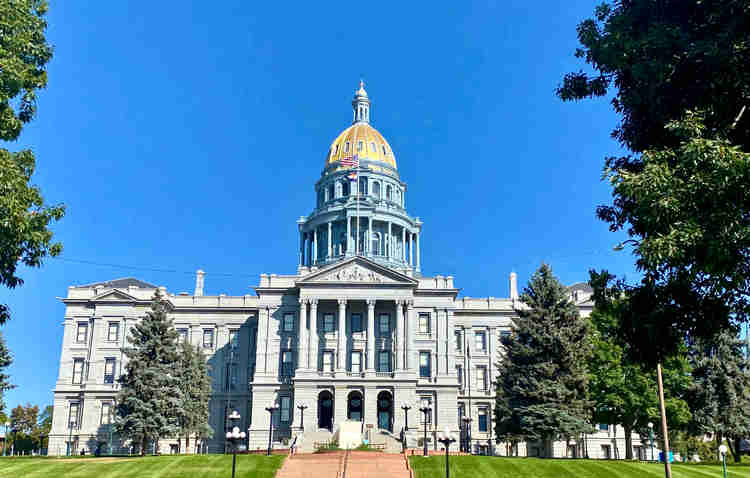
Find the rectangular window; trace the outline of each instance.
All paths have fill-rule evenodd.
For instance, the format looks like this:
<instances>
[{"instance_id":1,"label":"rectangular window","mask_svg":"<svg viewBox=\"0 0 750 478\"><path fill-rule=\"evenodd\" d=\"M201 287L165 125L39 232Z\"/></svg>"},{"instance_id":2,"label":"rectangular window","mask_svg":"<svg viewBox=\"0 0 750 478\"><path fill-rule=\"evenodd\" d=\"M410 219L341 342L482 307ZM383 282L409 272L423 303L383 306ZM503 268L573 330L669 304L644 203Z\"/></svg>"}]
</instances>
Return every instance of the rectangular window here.
<instances>
[{"instance_id":1,"label":"rectangular window","mask_svg":"<svg viewBox=\"0 0 750 478\"><path fill-rule=\"evenodd\" d=\"M290 421L291 415L291 398L288 396L281 396L280 399L280 421L287 423Z\"/></svg>"},{"instance_id":2,"label":"rectangular window","mask_svg":"<svg viewBox=\"0 0 750 478\"><path fill-rule=\"evenodd\" d=\"M488 411L486 407L480 407L478 413L478 430L481 432L488 432Z\"/></svg>"},{"instance_id":3,"label":"rectangular window","mask_svg":"<svg viewBox=\"0 0 750 478\"><path fill-rule=\"evenodd\" d=\"M284 314L283 319L283 331L286 332L293 332L294 330L294 314Z\"/></svg>"},{"instance_id":4,"label":"rectangular window","mask_svg":"<svg viewBox=\"0 0 750 478\"><path fill-rule=\"evenodd\" d=\"M599 424L599 430L602 431L609 431L609 425L607 424Z\"/></svg>"},{"instance_id":5,"label":"rectangular window","mask_svg":"<svg viewBox=\"0 0 750 478\"><path fill-rule=\"evenodd\" d=\"M477 366L476 371L476 387L478 391L487 391L487 366Z\"/></svg>"},{"instance_id":6,"label":"rectangular window","mask_svg":"<svg viewBox=\"0 0 750 478\"><path fill-rule=\"evenodd\" d=\"M361 351L353 351L351 354L351 371L355 373L361 373L361 361L362 355Z\"/></svg>"},{"instance_id":7,"label":"rectangular window","mask_svg":"<svg viewBox=\"0 0 750 478\"><path fill-rule=\"evenodd\" d=\"M84 359L80 358L75 358L73 365L73 371L72 384L82 384L83 377Z\"/></svg>"},{"instance_id":8,"label":"rectangular window","mask_svg":"<svg viewBox=\"0 0 750 478\"><path fill-rule=\"evenodd\" d=\"M362 318L361 314L357 313L353 313L351 316L351 331L354 332L362 332L363 328L362 327Z\"/></svg>"},{"instance_id":9,"label":"rectangular window","mask_svg":"<svg viewBox=\"0 0 750 478\"><path fill-rule=\"evenodd\" d=\"M324 314L323 321L323 331L326 332L333 332L334 328L334 318L333 314Z\"/></svg>"},{"instance_id":10,"label":"rectangular window","mask_svg":"<svg viewBox=\"0 0 750 478\"><path fill-rule=\"evenodd\" d=\"M111 423L111 418L112 406L111 402L102 402L100 423L103 425L107 425Z\"/></svg>"},{"instance_id":11,"label":"rectangular window","mask_svg":"<svg viewBox=\"0 0 750 478\"><path fill-rule=\"evenodd\" d=\"M88 324L82 322L77 324L77 329L76 342L81 343L85 343L87 338Z\"/></svg>"},{"instance_id":12,"label":"rectangular window","mask_svg":"<svg viewBox=\"0 0 750 478\"><path fill-rule=\"evenodd\" d=\"M486 337L485 332L481 331L482 332L475 332L475 347L476 351L485 352L486 350Z\"/></svg>"},{"instance_id":13,"label":"rectangular window","mask_svg":"<svg viewBox=\"0 0 750 478\"><path fill-rule=\"evenodd\" d=\"M323 353L323 371L330 372L334 371L333 370L333 352L331 351L326 351L324 352Z\"/></svg>"},{"instance_id":14,"label":"rectangular window","mask_svg":"<svg viewBox=\"0 0 750 478\"><path fill-rule=\"evenodd\" d=\"M421 423L425 424L425 417L428 424L432 423L432 415L436 412L432 406L432 397L426 396L420 397L421 404L420 408L430 408L431 410L425 416L425 413L420 411L421 419Z\"/></svg>"},{"instance_id":15,"label":"rectangular window","mask_svg":"<svg viewBox=\"0 0 750 478\"><path fill-rule=\"evenodd\" d=\"M214 330L212 329L204 329L203 332L203 348L208 349L213 349L214 343Z\"/></svg>"},{"instance_id":16,"label":"rectangular window","mask_svg":"<svg viewBox=\"0 0 750 478\"><path fill-rule=\"evenodd\" d=\"M390 359L390 351L380 350L378 356L378 372L391 372Z\"/></svg>"},{"instance_id":17,"label":"rectangular window","mask_svg":"<svg viewBox=\"0 0 750 478\"><path fill-rule=\"evenodd\" d=\"M419 313L419 333L424 334L430 334L430 313Z\"/></svg>"},{"instance_id":18,"label":"rectangular window","mask_svg":"<svg viewBox=\"0 0 750 478\"><path fill-rule=\"evenodd\" d=\"M424 352L420 352L420 367L419 369L420 377L427 378L431 377L431 359L430 352L422 351Z\"/></svg>"},{"instance_id":19,"label":"rectangular window","mask_svg":"<svg viewBox=\"0 0 750 478\"><path fill-rule=\"evenodd\" d=\"M380 313L378 323L379 321L379 330L381 335L390 333L390 316L387 314L381 314Z\"/></svg>"},{"instance_id":20,"label":"rectangular window","mask_svg":"<svg viewBox=\"0 0 750 478\"><path fill-rule=\"evenodd\" d=\"M79 408L79 402L71 402L69 406L69 414L68 427L73 429L78 428Z\"/></svg>"},{"instance_id":21,"label":"rectangular window","mask_svg":"<svg viewBox=\"0 0 750 478\"><path fill-rule=\"evenodd\" d=\"M188 341L188 329L186 328L181 328L179 329L178 330L178 343L187 343Z\"/></svg>"},{"instance_id":22,"label":"rectangular window","mask_svg":"<svg viewBox=\"0 0 750 478\"><path fill-rule=\"evenodd\" d=\"M282 376L288 377L292 376L293 372L293 352L288 350L282 352Z\"/></svg>"},{"instance_id":23,"label":"rectangular window","mask_svg":"<svg viewBox=\"0 0 750 478\"><path fill-rule=\"evenodd\" d=\"M463 390L464 387L463 382L463 367L461 366L456 366L458 385L459 385L459 389Z\"/></svg>"},{"instance_id":24,"label":"rectangular window","mask_svg":"<svg viewBox=\"0 0 750 478\"><path fill-rule=\"evenodd\" d=\"M115 371L116 359L111 357L105 359L104 378L104 384L114 384Z\"/></svg>"},{"instance_id":25,"label":"rectangular window","mask_svg":"<svg viewBox=\"0 0 750 478\"><path fill-rule=\"evenodd\" d=\"M455 350L460 353L462 350L462 334L460 330L456 330L454 333L455 341Z\"/></svg>"},{"instance_id":26,"label":"rectangular window","mask_svg":"<svg viewBox=\"0 0 750 478\"><path fill-rule=\"evenodd\" d=\"M119 337L119 322L109 322L108 327L108 335L107 340L111 342L115 342L118 341Z\"/></svg>"}]
</instances>

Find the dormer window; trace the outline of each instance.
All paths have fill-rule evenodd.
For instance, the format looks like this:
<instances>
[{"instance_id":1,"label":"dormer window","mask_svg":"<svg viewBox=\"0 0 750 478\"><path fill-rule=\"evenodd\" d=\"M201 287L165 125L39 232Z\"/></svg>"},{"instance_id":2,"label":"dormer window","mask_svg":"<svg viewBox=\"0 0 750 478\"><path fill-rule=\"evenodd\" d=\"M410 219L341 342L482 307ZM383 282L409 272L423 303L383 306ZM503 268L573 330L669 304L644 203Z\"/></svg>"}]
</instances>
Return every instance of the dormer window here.
<instances>
[{"instance_id":1,"label":"dormer window","mask_svg":"<svg viewBox=\"0 0 750 478\"><path fill-rule=\"evenodd\" d=\"M344 152L347 153L349 152L350 147L350 143L348 142L346 142L345 145Z\"/></svg>"}]
</instances>

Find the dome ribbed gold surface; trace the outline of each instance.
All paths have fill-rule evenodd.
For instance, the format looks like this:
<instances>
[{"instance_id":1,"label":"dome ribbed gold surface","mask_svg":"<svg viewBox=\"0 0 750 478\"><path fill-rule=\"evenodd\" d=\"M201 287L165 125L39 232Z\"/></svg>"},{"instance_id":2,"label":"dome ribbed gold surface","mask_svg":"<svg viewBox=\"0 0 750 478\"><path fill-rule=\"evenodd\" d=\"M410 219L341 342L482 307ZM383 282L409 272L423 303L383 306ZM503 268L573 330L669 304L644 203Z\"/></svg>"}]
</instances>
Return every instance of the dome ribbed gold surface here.
<instances>
[{"instance_id":1,"label":"dome ribbed gold surface","mask_svg":"<svg viewBox=\"0 0 750 478\"><path fill-rule=\"evenodd\" d=\"M362 160L368 160L370 169L393 174L397 168L395 156L383 135L369 124L364 122L358 122L346 129L333 141L328 152L325 165L329 173L350 168L341 164L341 159L357 155L361 164ZM379 163L386 167L378 167Z\"/></svg>"}]
</instances>

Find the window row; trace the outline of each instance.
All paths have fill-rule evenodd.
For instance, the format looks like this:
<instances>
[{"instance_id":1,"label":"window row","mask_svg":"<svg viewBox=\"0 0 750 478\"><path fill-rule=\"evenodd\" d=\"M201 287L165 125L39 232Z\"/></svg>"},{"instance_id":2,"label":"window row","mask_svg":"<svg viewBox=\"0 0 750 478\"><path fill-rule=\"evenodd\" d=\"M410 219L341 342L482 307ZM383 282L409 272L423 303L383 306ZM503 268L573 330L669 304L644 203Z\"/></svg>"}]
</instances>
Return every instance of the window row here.
<instances>
[{"instance_id":1,"label":"window row","mask_svg":"<svg viewBox=\"0 0 750 478\"><path fill-rule=\"evenodd\" d=\"M211 328L202 329L202 339L201 346L205 349L214 349L215 345L215 329ZM228 347L233 350L239 347L239 329L229 329ZM177 328L178 336L178 343L182 343L189 342L190 332L188 328Z\"/></svg>"},{"instance_id":2,"label":"window row","mask_svg":"<svg viewBox=\"0 0 750 478\"><path fill-rule=\"evenodd\" d=\"M484 365L475 366L474 379L474 389L478 391L489 391L488 367ZM458 384L461 390L465 387L464 367L461 364L456 366Z\"/></svg>"},{"instance_id":3,"label":"window row","mask_svg":"<svg viewBox=\"0 0 750 478\"><path fill-rule=\"evenodd\" d=\"M356 141L356 149L358 153L362 153L365 148L365 141ZM374 142L370 142L369 147L369 151L374 153L378 153L378 145ZM343 146L343 153L350 153L351 143L352 142L346 141ZM388 151L385 144L380 143L380 149L383 155L387 155ZM337 143L333 148L333 155L338 155L341 146Z\"/></svg>"},{"instance_id":4,"label":"window row","mask_svg":"<svg viewBox=\"0 0 750 478\"><path fill-rule=\"evenodd\" d=\"M319 330L326 333L333 332L337 329L336 323L335 314L331 313L324 313L322 319L319 324ZM377 331L382 335L391 333L392 327L390 314L379 314L377 318ZM350 316L350 328L351 332L364 332L366 329L362 314L360 313L352 313ZM285 332L294 332L295 328L295 314L289 313L283 315L282 322L282 330Z\"/></svg>"},{"instance_id":5,"label":"window row","mask_svg":"<svg viewBox=\"0 0 750 478\"><path fill-rule=\"evenodd\" d=\"M489 432L489 416L490 410L489 406L481 405L477 407L477 427L479 432ZM458 420L459 426L464 427L466 422L462 421L465 416L466 406L464 403L458 402Z\"/></svg>"},{"instance_id":6,"label":"window row","mask_svg":"<svg viewBox=\"0 0 750 478\"><path fill-rule=\"evenodd\" d=\"M474 331L474 350L478 352L487 353L487 335L485 331ZM455 350L458 352L464 352L463 347L463 334L461 329L454 330L455 344ZM511 332L508 330L502 330L500 333L501 340L509 337ZM468 352L469 345L467 344L467 348L466 352Z\"/></svg>"},{"instance_id":7,"label":"window row","mask_svg":"<svg viewBox=\"0 0 750 478\"><path fill-rule=\"evenodd\" d=\"M114 417L116 412L114 402L110 400L100 401L100 408L99 425L109 425L114 423ZM81 425L81 411L80 402L75 401L69 403L67 426L68 429L79 429Z\"/></svg>"},{"instance_id":8,"label":"window row","mask_svg":"<svg viewBox=\"0 0 750 478\"><path fill-rule=\"evenodd\" d=\"M106 340L109 342L118 342L120 335L120 322L107 322L107 331ZM87 322L78 322L76 329L76 338L75 342L80 344L82 343L86 343L88 339L89 323Z\"/></svg>"},{"instance_id":9,"label":"window row","mask_svg":"<svg viewBox=\"0 0 750 478\"><path fill-rule=\"evenodd\" d=\"M370 196L377 200L383 200L393 202L399 205L403 206L403 192L400 187L377 180L371 180L366 176L361 176L355 188L358 186L358 195L363 197ZM320 188L318 192L318 201L319 205L335 199L348 197L353 194L357 193L357 191L352 191L352 186L350 186L350 179L347 177Z\"/></svg>"},{"instance_id":10,"label":"window row","mask_svg":"<svg viewBox=\"0 0 750 478\"><path fill-rule=\"evenodd\" d=\"M115 382L116 366L116 358L109 357L105 359L103 379L103 384L112 384ZM84 380L85 366L85 360L82 358L75 358L73 362L72 377L72 384L82 384Z\"/></svg>"}]
</instances>

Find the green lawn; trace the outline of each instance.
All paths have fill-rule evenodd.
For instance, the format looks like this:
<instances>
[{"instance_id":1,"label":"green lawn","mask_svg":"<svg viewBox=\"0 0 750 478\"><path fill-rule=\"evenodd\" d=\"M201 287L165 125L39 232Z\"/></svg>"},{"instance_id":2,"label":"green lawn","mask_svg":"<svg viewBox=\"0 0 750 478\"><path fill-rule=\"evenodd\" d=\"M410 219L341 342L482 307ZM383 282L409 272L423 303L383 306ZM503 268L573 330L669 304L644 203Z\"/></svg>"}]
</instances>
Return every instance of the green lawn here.
<instances>
[{"instance_id":1,"label":"green lawn","mask_svg":"<svg viewBox=\"0 0 750 478\"><path fill-rule=\"evenodd\" d=\"M565 460L526 458L512 458L464 456L450 456L451 478L598 478L639 478L643 477L658 478L664 476L664 464L601 460ZM409 459L417 478L443 478L445 474L445 457L428 457L414 456ZM706 465L672 464L673 478L722 478L722 466ZM750 466L728 466L728 477L750 477Z\"/></svg>"},{"instance_id":2,"label":"green lawn","mask_svg":"<svg viewBox=\"0 0 750 478\"><path fill-rule=\"evenodd\" d=\"M33 478L38 477L67 478L115 478L123 477L154 478L226 478L231 477L232 455L201 455L193 456L184 456L172 456L121 458L42 458L10 457L0 458L0 478ZM285 455L276 455L269 457L262 455L237 455L237 478L273 478Z\"/></svg>"}]
</instances>

